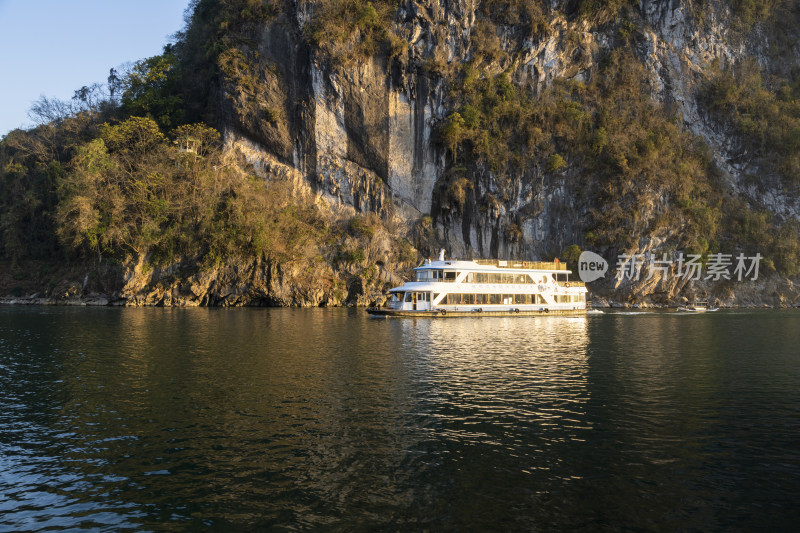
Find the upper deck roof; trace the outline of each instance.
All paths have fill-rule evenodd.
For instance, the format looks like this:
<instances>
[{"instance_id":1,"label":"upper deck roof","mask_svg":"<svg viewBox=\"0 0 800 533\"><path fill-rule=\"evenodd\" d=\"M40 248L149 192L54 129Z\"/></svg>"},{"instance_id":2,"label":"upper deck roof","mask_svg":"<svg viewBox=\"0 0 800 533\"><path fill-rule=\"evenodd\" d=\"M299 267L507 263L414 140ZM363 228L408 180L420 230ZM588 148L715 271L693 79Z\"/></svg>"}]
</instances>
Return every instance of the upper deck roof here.
<instances>
[{"instance_id":1,"label":"upper deck roof","mask_svg":"<svg viewBox=\"0 0 800 533\"><path fill-rule=\"evenodd\" d=\"M499 272L512 270L545 272L552 273L571 273L567 268L566 263L556 262L526 261L489 259L474 259L469 261L463 260L426 261L413 270L443 269L452 270L487 272Z\"/></svg>"}]
</instances>

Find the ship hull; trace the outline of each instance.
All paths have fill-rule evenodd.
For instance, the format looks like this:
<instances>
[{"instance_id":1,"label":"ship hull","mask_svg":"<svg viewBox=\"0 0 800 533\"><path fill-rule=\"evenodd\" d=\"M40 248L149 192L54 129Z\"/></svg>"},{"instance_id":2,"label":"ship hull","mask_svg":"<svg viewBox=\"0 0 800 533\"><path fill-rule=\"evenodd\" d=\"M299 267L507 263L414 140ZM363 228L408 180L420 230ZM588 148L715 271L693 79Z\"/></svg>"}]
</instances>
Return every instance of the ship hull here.
<instances>
[{"instance_id":1,"label":"ship hull","mask_svg":"<svg viewBox=\"0 0 800 533\"><path fill-rule=\"evenodd\" d=\"M586 315L586 309L522 310L524 309L496 310L440 310L436 309L432 310L396 310L384 308L368 308L367 311L370 315L378 317L406 317L439 318L482 317L520 317L543 316L582 316Z\"/></svg>"}]
</instances>

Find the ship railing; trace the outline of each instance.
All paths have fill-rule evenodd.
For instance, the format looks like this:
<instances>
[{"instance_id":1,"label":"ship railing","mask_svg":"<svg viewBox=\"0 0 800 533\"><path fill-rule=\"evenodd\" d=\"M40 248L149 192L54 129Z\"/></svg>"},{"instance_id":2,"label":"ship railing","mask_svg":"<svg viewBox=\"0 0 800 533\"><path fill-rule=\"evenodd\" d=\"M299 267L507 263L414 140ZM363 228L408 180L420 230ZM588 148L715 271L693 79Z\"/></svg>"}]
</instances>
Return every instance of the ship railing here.
<instances>
[{"instance_id":1,"label":"ship railing","mask_svg":"<svg viewBox=\"0 0 800 533\"><path fill-rule=\"evenodd\" d=\"M503 260L493 259L472 259L472 261L479 265L488 266L495 266L501 268L513 268L518 269L522 268L526 269L547 270L567 270L567 263L559 262L531 261Z\"/></svg>"},{"instance_id":2,"label":"ship railing","mask_svg":"<svg viewBox=\"0 0 800 533\"><path fill-rule=\"evenodd\" d=\"M558 281L558 285L565 287L584 287L586 286L584 282L576 281Z\"/></svg>"}]
</instances>

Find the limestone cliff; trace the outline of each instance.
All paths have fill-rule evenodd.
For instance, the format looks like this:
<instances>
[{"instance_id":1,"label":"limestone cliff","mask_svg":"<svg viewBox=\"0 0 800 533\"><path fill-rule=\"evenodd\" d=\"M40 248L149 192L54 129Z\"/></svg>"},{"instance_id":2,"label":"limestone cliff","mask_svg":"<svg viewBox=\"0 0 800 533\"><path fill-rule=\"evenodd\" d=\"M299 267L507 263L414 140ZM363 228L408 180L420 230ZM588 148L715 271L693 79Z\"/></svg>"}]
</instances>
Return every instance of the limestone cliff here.
<instances>
[{"instance_id":1,"label":"limestone cliff","mask_svg":"<svg viewBox=\"0 0 800 533\"><path fill-rule=\"evenodd\" d=\"M766 19L746 21L736 9L737 2L681 0L597 3L553 0L547 2L406 0L389 12L383 37L387 43L374 48L373 29L347 20L327 2L291 0L283 3L267 21L240 25L235 47L222 55L221 101L228 142L245 147L267 176L278 169L299 174L321 197L359 212L374 212L386 216L392 204L394 215L417 227L415 243L425 255L442 246L455 256L539 257L557 255L573 243L609 254L654 252L681 247L682 224L643 224L641 233L623 243L589 241L586 232L598 223L591 211L608 209L592 192L603 180L602 172L588 177L584 162L565 153L565 167L553 169L545 149L526 157L522 166L495 168L482 157L462 158L442 138L441 131L459 103L457 95L465 66L476 66L484 77L506 74L516 88L535 101L559 82L590 83L614 49L629 52L648 74L645 89L654 103L676 115L680 126L706 143L716 174L713 188L755 210L769 210L780 222L799 217L798 194L748 150L730 126L712 116L697 97L711 70L753 60L768 74L788 76L798 68L798 11L791 3L778 15L791 19L780 24ZM654 190L647 201L638 203L639 216L652 222L668 212L669 191ZM315 41L313 35L325 22L338 23L347 34L337 40ZM663 289L671 299L684 288L675 284ZM650 294L652 288L631 288L631 294ZM420 220L430 220L426 230L419 230Z\"/></svg>"}]
</instances>

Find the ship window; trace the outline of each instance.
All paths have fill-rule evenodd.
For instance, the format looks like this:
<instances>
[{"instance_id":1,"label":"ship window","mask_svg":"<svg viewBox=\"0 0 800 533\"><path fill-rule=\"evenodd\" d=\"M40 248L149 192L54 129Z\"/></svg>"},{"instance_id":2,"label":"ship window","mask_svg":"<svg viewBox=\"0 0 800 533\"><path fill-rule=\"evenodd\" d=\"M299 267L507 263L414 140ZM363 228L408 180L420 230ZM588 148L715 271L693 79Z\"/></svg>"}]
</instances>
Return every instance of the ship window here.
<instances>
[{"instance_id":1,"label":"ship window","mask_svg":"<svg viewBox=\"0 0 800 533\"><path fill-rule=\"evenodd\" d=\"M489 295L489 303L492 304L500 304L501 302L501 295L497 294L493 294Z\"/></svg>"},{"instance_id":2,"label":"ship window","mask_svg":"<svg viewBox=\"0 0 800 533\"><path fill-rule=\"evenodd\" d=\"M488 304L489 299L487 294L476 294L475 297L475 304L477 305Z\"/></svg>"},{"instance_id":3,"label":"ship window","mask_svg":"<svg viewBox=\"0 0 800 533\"><path fill-rule=\"evenodd\" d=\"M476 284L477 283L488 283L489 275L486 273L476 273L474 279Z\"/></svg>"},{"instance_id":4,"label":"ship window","mask_svg":"<svg viewBox=\"0 0 800 533\"><path fill-rule=\"evenodd\" d=\"M405 294L405 298L404 301L407 302L412 302L412 294L413 293L409 292Z\"/></svg>"},{"instance_id":5,"label":"ship window","mask_svg":"<svg viewBox=\"0 0 800 533\"><path fill-rule=\"evenodd\" d=\"M530 294L518 294L514 296L514 303L517 304L531 304L532 302L532 295Z\"/></svg>"},{"instance_id":6,"label":"ship window","mask_svg":"<svg viewBox=\"0 0 800 533\"><path fill-rule=\"evenodd\" d=\"M444 281L447 282L454 282L456 279L456 272L454 271L444 271Z\"/></svg>"}]
</instances>

